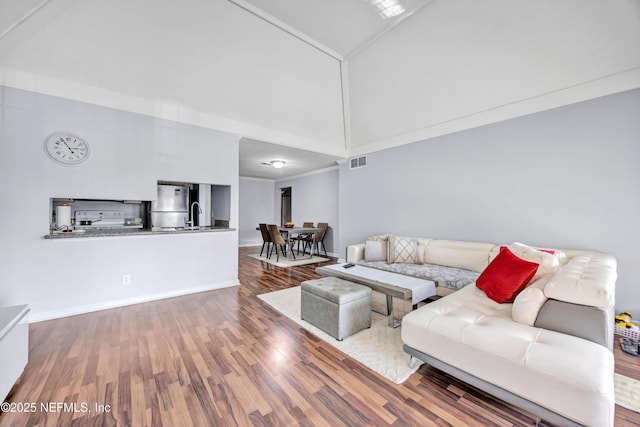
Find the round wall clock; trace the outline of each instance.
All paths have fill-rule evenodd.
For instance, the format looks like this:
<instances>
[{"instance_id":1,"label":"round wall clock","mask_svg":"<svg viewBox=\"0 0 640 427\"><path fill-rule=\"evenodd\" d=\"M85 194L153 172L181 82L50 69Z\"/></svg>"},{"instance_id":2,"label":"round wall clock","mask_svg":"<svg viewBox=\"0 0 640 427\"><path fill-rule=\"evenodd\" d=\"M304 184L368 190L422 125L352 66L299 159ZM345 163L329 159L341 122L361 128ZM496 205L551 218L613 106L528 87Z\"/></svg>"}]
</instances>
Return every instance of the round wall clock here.
<instances>
[{"instance_id":1,"label":"round wall clock","mask_svg":"<svg viewBox=\"0 0 640 427\"><path fill-rule=\"evenodd\" d=\"M89 159L90 149L89 145L83 138L67 132L57 132L50 135L45 139L44 146L45 151L51 159L64 165L75 165L83 163Z\"/></svg>"}]
</instances>

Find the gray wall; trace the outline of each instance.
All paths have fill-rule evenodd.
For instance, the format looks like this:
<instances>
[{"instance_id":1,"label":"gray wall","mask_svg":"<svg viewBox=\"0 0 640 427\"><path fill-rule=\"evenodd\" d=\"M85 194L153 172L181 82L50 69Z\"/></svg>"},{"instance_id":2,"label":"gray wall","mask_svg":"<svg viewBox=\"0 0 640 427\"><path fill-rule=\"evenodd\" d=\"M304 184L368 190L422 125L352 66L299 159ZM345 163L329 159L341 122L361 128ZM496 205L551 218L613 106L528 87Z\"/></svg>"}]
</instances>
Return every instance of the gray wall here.
<instances>
[{"instance_id":1,"label":"gray wall","mask_svg":"<svg viewBox=\"0 0 640 427\"><path fill-rule=\"evenodd\" d=\"M276 181L274 192L276 222L279 223L280 213L280 194L281 188L292 187L292 221L296 225L301 225L305 222L326 222L330 225L323 241L328 254L338 254L337 246L338 226L338 204L339 170L335 167L310 174L282 180Z\"/></svg>"},{"instance_id":2,"label":"gray wall","mask_svg":"<svg viewBox=\"0 0 640 427\"><path fill-rule=\"evenodd\" d=\"M640 312L640 288L637 284L640 273L635 247L640 239L639 215L640 207L640 90L633 90L486 126L369 154L367 167L350 171L347 164L340 166L340 250L343 257L346 245L364 241L367 235L387 232L406 235L500 243L521 242L534 245L595 250L611 253L618 258L617 309Z\"/></svg>"},{"instance_id":3,"label":"gray wall","mask_svg":"<svg viewBox=\"0 0 640 427\"><path fill-rule=\"evenodd\" d=\"M275 211L274 188L274 181L272 180L240 177L239 201L239 246L249 246L262 245L263 241L260 232L255 229L259 223L273 224L278 222L274 218Z\"/></svg>"},{"instance_id":4,"label":"gray wall","mask_svg":"<svg viewBox=\"0 0 640 427\"><path fill-rule=\"evenodd\" d=\"M60 197L121 200L153 200L157 196L157 180L206 183L231 186L230 226L236 228L238 223L238 139L235 135L65 99L0 86L0 146L4 149L0 159L0 236L0 305L30 304L32 320L40 320L238 284L237 255L238 237L235 231L213 233L49 240L42 237L49 233L50 197ZM81 166L67 167L56 164L45 155L42 143L48 134L63 130L75 133L86 139L92 148L91 160ZM121 280L123 274L131 275L131 284L123 286Z\"/></svg>"}]
</instances>

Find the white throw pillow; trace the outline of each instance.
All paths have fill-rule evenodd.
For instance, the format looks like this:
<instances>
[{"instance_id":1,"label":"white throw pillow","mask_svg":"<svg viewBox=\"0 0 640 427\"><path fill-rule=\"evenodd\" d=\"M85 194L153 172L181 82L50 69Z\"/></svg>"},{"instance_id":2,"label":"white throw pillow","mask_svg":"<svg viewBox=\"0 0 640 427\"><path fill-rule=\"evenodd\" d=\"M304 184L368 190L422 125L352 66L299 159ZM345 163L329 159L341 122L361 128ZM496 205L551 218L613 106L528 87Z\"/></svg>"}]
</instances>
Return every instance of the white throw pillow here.
<instances>
[{"instance_id":1,"label":"white throw pillow","mask_svg":"<svg viewBox=\"0 0 640 427\"><path fill-rule=\"evenodd\" d=\"M416 263L418 259L418 240L408 237L389 236L388 257L388 262L393 263L393 262L406 263Z\"/></svg>"},{"instance_id":2,"label":"white throw pillow","mask_svg":"<svg viewBox=\"0 0 640 427\"><path fill-rule=\"evenodd\" d=\"M561 266L565 265L568 261L568 259L566 253L562 251L558 250L553 250L554 253L552 254L557 258L558 258L560 266Z\"/></svg>"},{"instance_id":3,"label":"white throw pillow","mask_svg":"<svg viewBox=\"0 0 640 427\"><path fill-rule=\"evenodd\" d=\"M532 282L536 280L545 274L554 273L559 270L560 264L557 257L549 253L541 251L537 249L521 243L515 242L508 246L512 253L524 260L537 263L539 264L538 270L532 279Z\"/></svg>"},{"instance_id":4,"label":"white throw pillow","mask_svg":"<svg viewBox=\"0 0 640 427\"><path fill-rule=\"evenodd\" d=\"M364 260L368 262L379 261L387 261L387 242L382 240L367 240L365 243L365 247Z\"/></svg>"},{"instance_id":5,"label":"white throw pillow","mask_svg":"<svg viewBox=\"0 0 640 427\"><path fill-rule=\"evenodd\" d=\"M518 294L515 299L512 306L512 316L513 320L530 326L534 326L536 320L540 310L547 300L547 298L544 293L544 287L552 276L552 274L547 274L531 284Z\"/></svg>"},{"instance_id":6,"label":"white throw pillow","mask_svg":"<svg viewBox=\"0 0 640 427\"><path fill-rule=\"evenodd\" d=\"M376 235L368 237L367 241L368 240L373 241L381 241L388 242L389 238L389 234L385 234L381 235Z\"/></svg>"}]
</instances>

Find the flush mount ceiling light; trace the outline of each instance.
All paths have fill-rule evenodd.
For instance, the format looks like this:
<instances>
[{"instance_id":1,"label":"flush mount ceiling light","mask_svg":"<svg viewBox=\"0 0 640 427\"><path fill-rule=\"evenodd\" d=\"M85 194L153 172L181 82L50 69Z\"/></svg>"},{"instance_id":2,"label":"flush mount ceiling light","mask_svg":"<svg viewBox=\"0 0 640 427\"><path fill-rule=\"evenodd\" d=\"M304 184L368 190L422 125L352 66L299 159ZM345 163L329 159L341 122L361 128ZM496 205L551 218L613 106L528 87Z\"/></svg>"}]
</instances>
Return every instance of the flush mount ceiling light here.
<instances>
[{"instance_id":1,"label":"flush mount ceiling light","mask_svg":"<svg viewBox=\"0 0 640 427\"><path fill-rule=\"evenodd\" d=\"M267 166L271 166L277 169L279 169L283 167L286 163L284 160L273 160L273 161L266 163L268 162L264 162L260 164Z\"/></svg>"}]
</instances>

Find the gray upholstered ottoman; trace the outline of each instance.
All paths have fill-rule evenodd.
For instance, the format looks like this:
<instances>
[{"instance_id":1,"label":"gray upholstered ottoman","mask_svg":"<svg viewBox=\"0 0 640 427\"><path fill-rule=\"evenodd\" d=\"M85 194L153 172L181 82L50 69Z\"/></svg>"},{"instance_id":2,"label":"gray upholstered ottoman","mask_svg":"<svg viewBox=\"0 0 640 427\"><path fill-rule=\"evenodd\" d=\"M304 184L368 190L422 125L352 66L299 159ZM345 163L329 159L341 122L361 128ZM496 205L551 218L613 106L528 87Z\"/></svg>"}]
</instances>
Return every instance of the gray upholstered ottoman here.
<instances>
[{"instance_id":1,"label":"gray upholstered ottoman","mask_svg":"<svg viewBox=\"0 0 640 427\"><path fill-rule=\"evenodd\" d=\"M339 340L371 326L371 289L366 286L354 283L335 277L326 277L318 279L301 282L301 318L310 323Z\"/></svg>"}]
</instances>

